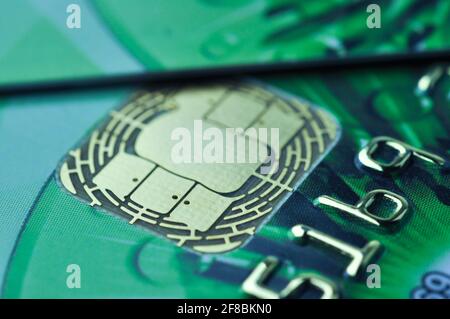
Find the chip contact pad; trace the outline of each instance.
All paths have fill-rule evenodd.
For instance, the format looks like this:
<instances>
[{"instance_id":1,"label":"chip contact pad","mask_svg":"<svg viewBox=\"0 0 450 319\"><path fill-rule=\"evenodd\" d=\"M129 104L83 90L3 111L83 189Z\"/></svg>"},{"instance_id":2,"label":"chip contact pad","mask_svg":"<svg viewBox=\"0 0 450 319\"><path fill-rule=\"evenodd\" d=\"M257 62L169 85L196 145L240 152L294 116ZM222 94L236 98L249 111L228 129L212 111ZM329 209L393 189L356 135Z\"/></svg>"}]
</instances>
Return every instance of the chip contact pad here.
<instances>
[{"instance_id":1,"label":"chip contact pad","mask_svg":"<svg viewBox=\"0 0 450 319\"><path fill-rule=\"evenodd\" d=\"M339 126L329 114L305 101L261 84L249 81L239 81L211 85L164 89L138 93L122 107L111 112L105 121L77 148L69 152L61 164L57 174L60 184L75 197L107 212L127 218L130 224L138 224L173 241L178 245L202 253L222 253L238 248L250 238L271 214L276 211L334 145L339 136ZM204 130L212 128L225 135L230 128L242 128L235 131L235 147L245 152L253 147L266 148L268 156L276 160L276 168L263 174L261 169L267 162L262 161L204 163L197 161L179 163L173 160L174 130L181 128L195 137L195 122L201 122ZM255 131L277 129L277 149L271 140L248 134L250 127ZM193 145L192 156L197 156L199 150ZM223 151L230 151L228 144Z\"/></svg>"}]
</instances>

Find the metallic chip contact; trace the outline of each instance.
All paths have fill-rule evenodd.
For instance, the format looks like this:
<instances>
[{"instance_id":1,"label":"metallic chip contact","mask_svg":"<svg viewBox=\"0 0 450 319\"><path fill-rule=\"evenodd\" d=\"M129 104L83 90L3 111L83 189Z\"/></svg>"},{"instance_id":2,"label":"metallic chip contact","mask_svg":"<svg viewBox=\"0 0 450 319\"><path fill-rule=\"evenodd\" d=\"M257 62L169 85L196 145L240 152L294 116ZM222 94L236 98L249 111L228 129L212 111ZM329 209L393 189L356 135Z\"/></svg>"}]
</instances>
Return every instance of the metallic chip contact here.
<instances>
[{"instance_id":1,"label":"metallic chip contact","mask_svg":"<svg viewBox=\"0 0 450 319\"><path fill-rule=\"evenodd\" d=\"M201 253L222 253L238 248L256 233L261 225L275 212L335 144L339 136L339 126L330 115L306 101L253 81L238 81L204 86L192 86L140 92L121 108L110 112L105 121L97 127L79 147L70 151L59 167L57 177L65 190L84 202L115 215L127 218L130 224L137 224L172 241L179 246ZM174 162L172 157L174 144L172 133L175 129L181 127L194 134L194 121L199 121L207 128L214 128L218 132L227 132L227 128L242 128L244 133L236 133L239 148L266 147L269 151L266 156L276 156L277 168L262 174L262 162L222 163ZM245 135L248 128L276 128L278 150L269 142L258 137Z\"/></svg>"}]
</instances>

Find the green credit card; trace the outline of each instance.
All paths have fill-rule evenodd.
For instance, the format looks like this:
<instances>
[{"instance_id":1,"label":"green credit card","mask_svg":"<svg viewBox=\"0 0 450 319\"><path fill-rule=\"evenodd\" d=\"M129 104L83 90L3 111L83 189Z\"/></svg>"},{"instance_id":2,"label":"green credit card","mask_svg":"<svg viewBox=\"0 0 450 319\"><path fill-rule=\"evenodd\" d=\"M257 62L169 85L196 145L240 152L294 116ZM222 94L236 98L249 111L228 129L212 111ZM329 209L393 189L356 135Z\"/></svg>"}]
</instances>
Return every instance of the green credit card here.
<instances>
[{"instance_id":1,"label":"green credit card","mask_svg":"<svg viewBox=\"0 0 450 319\"><path fill-rule=\"evenodd\" d=\"M97 298L101 297L178 298L450 298L450 188L449 170L450 140L450 69L448 65L431 65L426 67L397 67L285 75L150 87L8 97L1 101L0 118L2 166L1 171L1 268L3 275L2 296L6 298Z\"/></svg>"},{"instance_id":2,"label":"green credit card","mask_svg":"<svg viewBox=\"0 0 450 319\"><path fill-rule=\"evenodd\" d=\"M0 85L9 85L97 77L104 78L123 75L183 71L215 70L230 67L275 65L282 63L320 64L332 61L338 63L356 58L369 58L445 52L449 50L450 5L448 1L431 0L427 1L412 0L382 1L361 0L357 1L253 0L238 1L210 0L184 1L182 6L177 0L132 0L128 1L110 0L77 0L19 0L15 1L3 1L0 5L0 11L5 13L0 23Z\"/></svg>"}]
</instances>

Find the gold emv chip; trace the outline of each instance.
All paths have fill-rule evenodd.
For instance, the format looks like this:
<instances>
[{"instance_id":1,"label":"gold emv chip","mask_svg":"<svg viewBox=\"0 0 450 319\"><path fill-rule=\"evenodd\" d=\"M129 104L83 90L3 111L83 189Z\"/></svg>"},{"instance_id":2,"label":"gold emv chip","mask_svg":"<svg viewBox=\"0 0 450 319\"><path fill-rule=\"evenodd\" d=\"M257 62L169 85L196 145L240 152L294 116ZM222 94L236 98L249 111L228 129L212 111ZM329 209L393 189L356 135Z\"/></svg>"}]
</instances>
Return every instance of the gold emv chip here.
<instances>
[{"instance_id":1,"label":"gold emv chip","mask_svg":"<svg viewBox=\"0 0 450 319\"><path fill-rule=\"evenodd\" d=\"M77 148L68 153L57 174L60 184L75 197L110 213L126 217L130 224L140 225L173 241L178 245L202 253L222 253L238 248L256 233L259 227L275 212L334 145L339 135L339 127L330 115L305 101L256 82L241 81L140 92L120 109L112 111L104 122Z\"/></svg>"}]
</instances>

